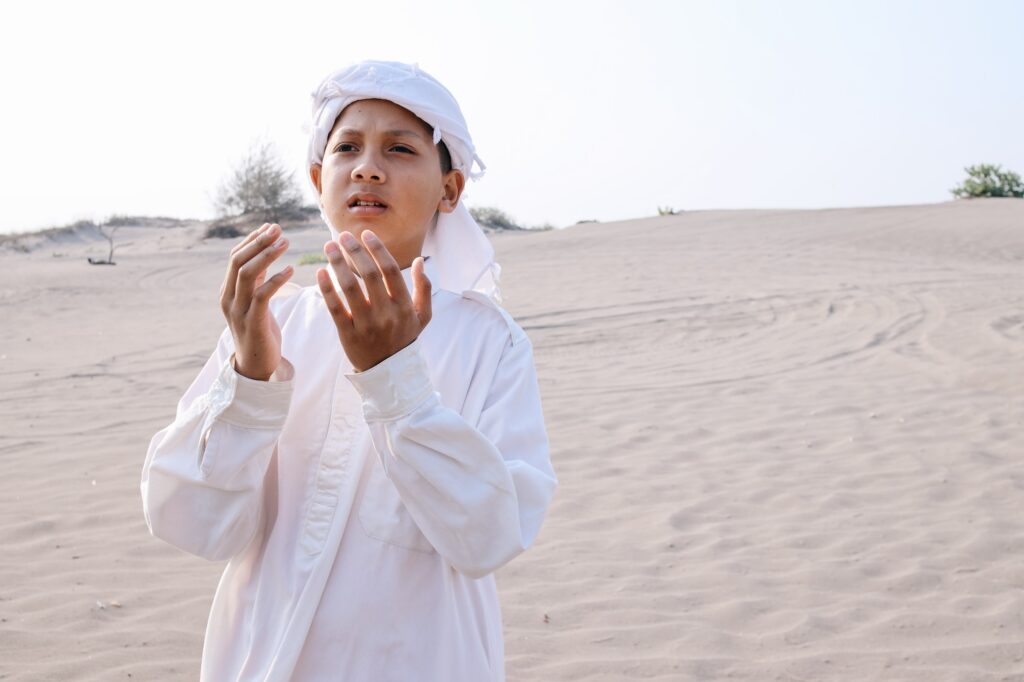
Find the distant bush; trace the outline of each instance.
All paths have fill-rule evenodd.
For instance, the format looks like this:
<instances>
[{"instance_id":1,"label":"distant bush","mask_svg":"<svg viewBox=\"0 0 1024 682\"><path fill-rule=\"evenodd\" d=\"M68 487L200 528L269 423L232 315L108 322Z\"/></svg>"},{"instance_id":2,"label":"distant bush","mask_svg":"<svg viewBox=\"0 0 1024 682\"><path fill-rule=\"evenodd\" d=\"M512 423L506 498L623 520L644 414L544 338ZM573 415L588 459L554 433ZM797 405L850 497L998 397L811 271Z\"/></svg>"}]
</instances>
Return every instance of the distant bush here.
<instances>
[{"instance_id":1,"label":"distant bush","mask_svg":"<svg viewBox=\"0 0 1024 682\"><path fill-rule=\"evenodd\" d=\"M237 238L245 236L246 232L244 232L235 225L214 223L207 228L205 234L205 238Z\"/></svg>"},{"instance_id":2,"label":"distant bush","mask_svg":"<svg viewBox=\"0 0 1024 682\"><path fill-rule=\"evenodd\" d=\"M1003 171L999 165L985 164L965 167L968 176L962 184L949 191L957 198L974 197L1007 197L1024 198L1024 183L1018 174L1009 170Z\"/></svg>"},{"instance_id":3,"label":"distant bush","mask_svg":"<svg viewBox=\"0 0 1024 682\"><path fill-rule=\"evenodd\" d=\"M321 253L306 253L300 257L297 263L299 265L307 265L327 263L328 261L325 255Z\"/></svg>"},{"instance_id":4,"label":"distant bush","mask_svg":"<svg viewBox=\"0 0 1024 682\"><path fill-rule=\"evenodd\" d=\"M527 229L522 226L517 224L511 217L504 212L494 207L473 207L468 210L476 222L482 226L489 227L493 229L516 230Z\"/></svg>"},{"instance_id":5,"label":"distant bush","mask_svg":"<svg viewBox=\"0 0 1024 682\"><path fill-rule=\"evenodd\" d=\"M115 227L138 224L140 221L140 217L136 217L118 214L113 214L101 225Z\"/></svg>"}]
</instances>

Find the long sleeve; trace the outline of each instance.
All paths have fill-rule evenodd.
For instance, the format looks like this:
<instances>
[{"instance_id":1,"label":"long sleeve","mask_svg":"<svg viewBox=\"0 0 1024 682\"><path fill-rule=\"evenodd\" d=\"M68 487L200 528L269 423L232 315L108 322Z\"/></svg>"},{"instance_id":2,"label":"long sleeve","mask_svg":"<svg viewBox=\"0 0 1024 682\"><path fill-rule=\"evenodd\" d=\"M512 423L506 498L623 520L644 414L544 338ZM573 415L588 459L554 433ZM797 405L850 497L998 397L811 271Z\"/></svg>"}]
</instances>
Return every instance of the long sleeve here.
<instances>
[{"instance_id":1,"label":"long sleeve","mask_svg":"<svg viewBox=\"0 0 1024 682\"><path fill-rule=\"evenodd\" d=\"M152 437L142 471L141 490L144 515L150 533L183 550L214 561L230 558L246 547L258 529L262 513L262 483L288 413L292 390L293 366L284 358L270 381L257 381L238 374L234 368L233 342L226 328L216 349L179 402L175 420Z\"/></svg>"},{"instance_id":2,"label":"long sleeve","mask_svg":"<svg viewBox=\"0 0 1024 682\"><path fill-rule=\"evenodd\" d=\"M493 572L529 547L537 536L558 482L550 462L548 443L530 341L525 335L516 340L508 338L476 426L467 422L460 414L443 405L431 382L420 349L420 338L367 371L345 374L362 397L363 412L385 472L395 486L414 522L442 557L459 572L476 579Z\"/></svg>"}]
</instances>

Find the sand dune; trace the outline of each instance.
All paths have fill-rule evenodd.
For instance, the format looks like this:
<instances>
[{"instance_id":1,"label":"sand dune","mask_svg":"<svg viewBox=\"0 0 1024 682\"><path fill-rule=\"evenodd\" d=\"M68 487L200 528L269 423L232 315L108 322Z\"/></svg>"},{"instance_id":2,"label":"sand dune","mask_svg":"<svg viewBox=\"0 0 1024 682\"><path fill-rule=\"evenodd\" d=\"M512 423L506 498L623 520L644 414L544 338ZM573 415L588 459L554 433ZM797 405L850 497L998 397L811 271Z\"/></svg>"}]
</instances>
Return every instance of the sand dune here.
<instances>
[{"instance_id":1,"label":"sand dune","mask_svg":"<svg viewBox=\"0 0 1024 682\"><path fill-rule=\"evenodd\" d=\"M507 306L532 337L560 489L536 546L500 571L509 680L1024 680L1024 390L1024 200L986 200L903 207L809 211L711 211L613 223L580 225L554 232L494 234ZM117 267L91 267L84 257L105 255L105 243L71 243L0 255L0 462L0 680L195 680L207 613L222 565L203 562L149 537L142 516L137 482L149 437L172 417L175 403L212 349L223 323L216 301L229 241L199 241L202 224L170 229L123 229L133 243L117 251ZM321 248L326 228L294 231L287 263ZM299 266L296 282L312 285L315 267Z\"/></svg>"}]
</instances>

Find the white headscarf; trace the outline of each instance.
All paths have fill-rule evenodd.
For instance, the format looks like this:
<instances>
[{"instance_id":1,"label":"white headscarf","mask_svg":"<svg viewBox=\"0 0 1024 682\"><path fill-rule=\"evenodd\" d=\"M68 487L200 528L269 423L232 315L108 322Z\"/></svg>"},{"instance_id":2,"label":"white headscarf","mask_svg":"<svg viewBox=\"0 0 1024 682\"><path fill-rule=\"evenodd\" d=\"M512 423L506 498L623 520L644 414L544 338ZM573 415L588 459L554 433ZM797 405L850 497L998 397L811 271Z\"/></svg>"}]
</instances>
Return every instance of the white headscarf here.
<instances>
[{"instance_id":1,"label":"white headscarf","mask_svg":"<svg viewBox=\"0 0 1024 682\"><path fill-rule=\"evenodd\" d=\"M433 128L433 144L444 141L450 153L453 168L461 170L468 179L475 180L483 175L486 167L477 154L460 107L450 92L440 82L414 65L387 61L366 60L336 71L327 76L312 94L312 120L307 165L322 164L328 136L342 110L352 102L365 99L385 99L406 108ZM436 286L459 293L468 290L479 291L497 303L501 302L499 282L501 268L495 259L492 245L461 200L452 213L439 213L436 225L426 235L422 251L423 256L430 256L436 267ZM336 240L340 233L332 224L321 203L321 215ZM479 167L479 172L472 171L474 161Z\"/></svg>"}]
</instances>

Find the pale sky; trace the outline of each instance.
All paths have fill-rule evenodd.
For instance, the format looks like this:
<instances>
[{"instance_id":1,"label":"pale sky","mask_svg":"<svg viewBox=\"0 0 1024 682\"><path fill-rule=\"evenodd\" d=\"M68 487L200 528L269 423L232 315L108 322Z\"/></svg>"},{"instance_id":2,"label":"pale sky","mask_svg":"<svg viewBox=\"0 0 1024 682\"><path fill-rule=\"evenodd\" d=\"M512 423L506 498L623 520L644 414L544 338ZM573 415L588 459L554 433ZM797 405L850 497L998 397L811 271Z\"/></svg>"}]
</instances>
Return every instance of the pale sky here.
<instances>
[{"instance_id":1,"label":"pale sky","mask_svg":"<svg viewBox=\"0 0 1024 682\"><path fill-rule=\"evenodd\" d=\"M1024 174L1024 1L782 1L477 2L189 2L18 3L0 24L0 61L4 88L0 172L0 231L20 231L125 213L209 219L215 189L257 136L272 139L306 191L304 161L311 92L326 73L366 57L417 63L447 86L459 101L488 174L465 191L467 205L500 207L524 225L570 225L581 219L613 220L654 215L659 205L691 210L717 208L810 208L923 203L948 200L966 165L990 161Z\"/></svg>"}]
</instances>

